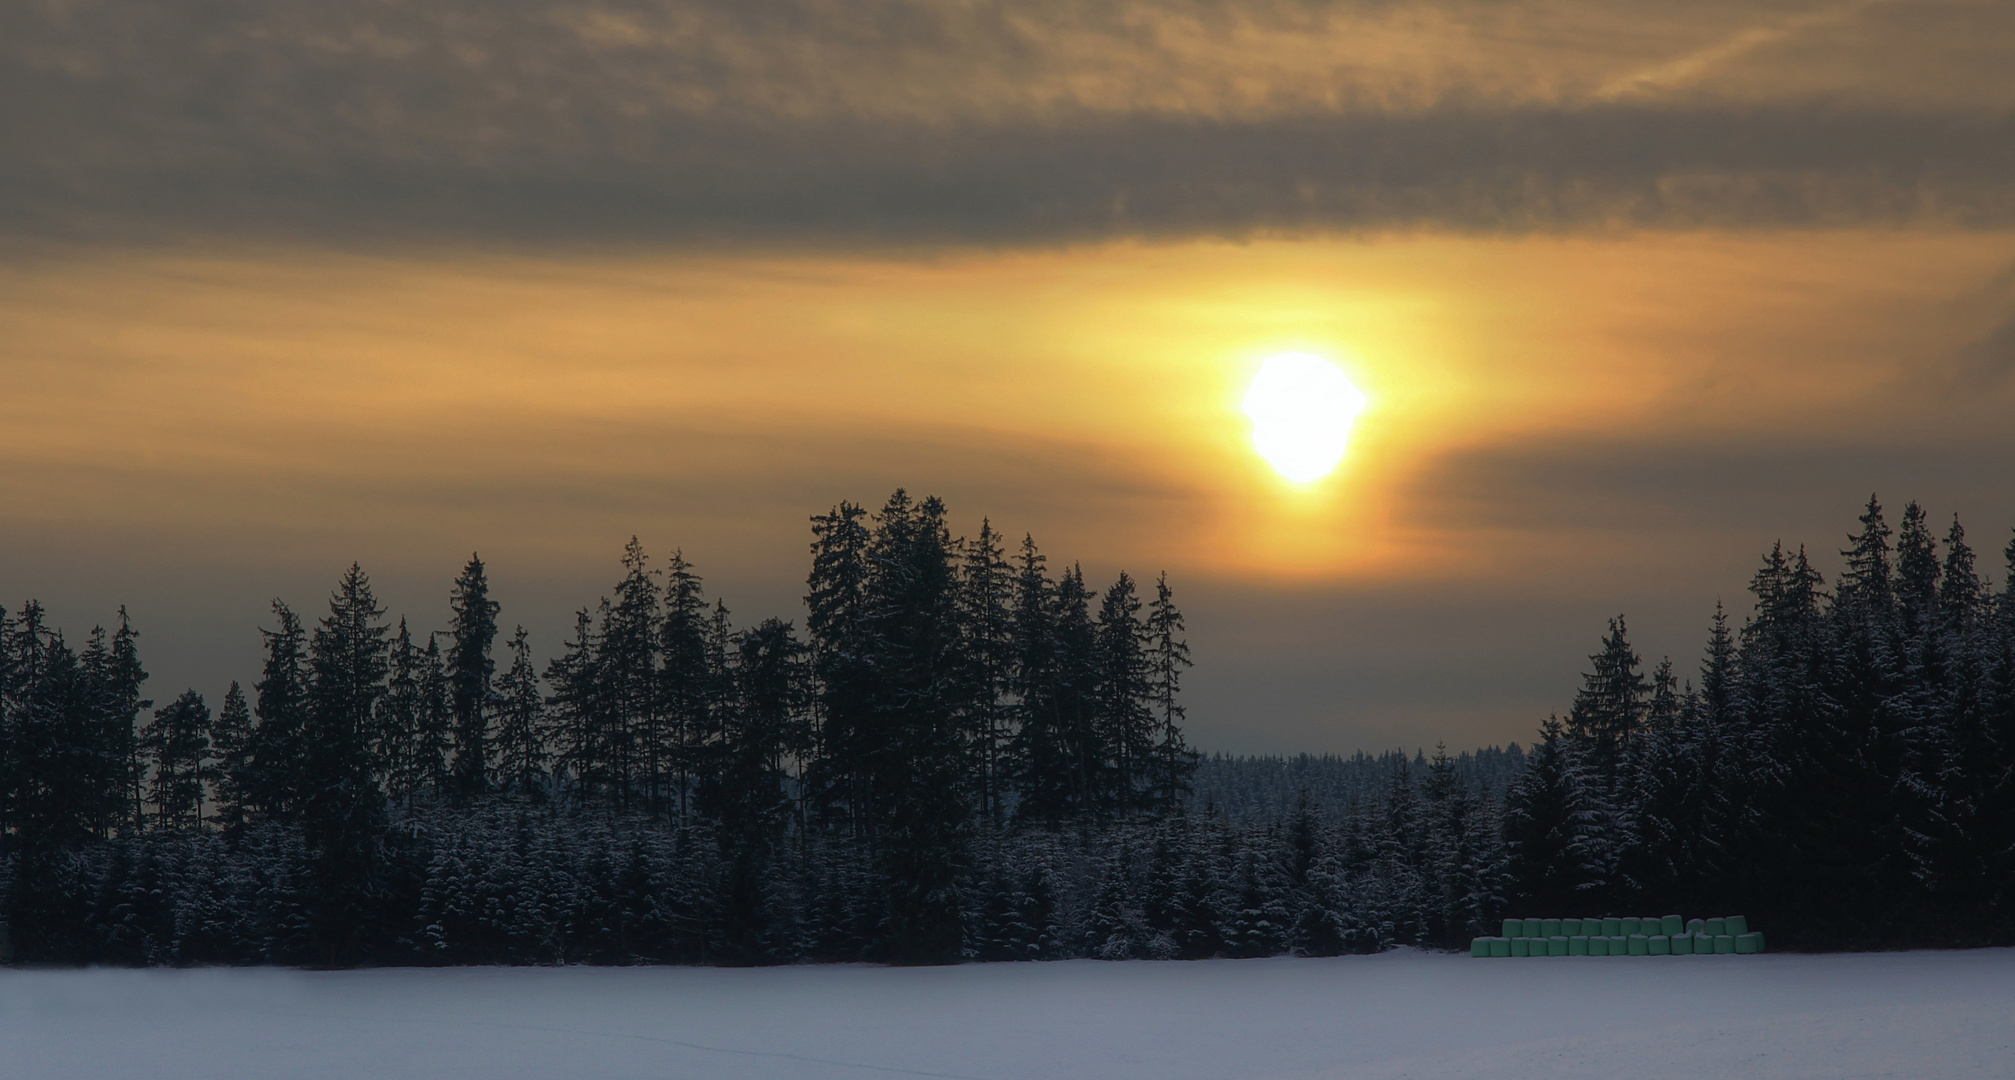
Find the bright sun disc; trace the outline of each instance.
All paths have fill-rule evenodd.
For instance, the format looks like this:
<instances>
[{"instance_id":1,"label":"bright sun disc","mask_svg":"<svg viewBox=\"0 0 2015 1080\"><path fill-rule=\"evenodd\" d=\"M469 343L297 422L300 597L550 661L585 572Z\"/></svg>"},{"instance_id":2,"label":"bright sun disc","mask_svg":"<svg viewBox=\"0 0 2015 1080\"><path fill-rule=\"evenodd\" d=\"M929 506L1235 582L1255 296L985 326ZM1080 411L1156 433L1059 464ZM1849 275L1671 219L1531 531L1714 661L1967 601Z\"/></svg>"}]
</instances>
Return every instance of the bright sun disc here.
<instances>
[{"instance_id":1,"label":"bright sun disc","mask_svg":"<svg viewBox=\"0 0 2015 1080\"><path fill-rule=\"evenodd\" d=\"M1266 360L1253 380L1243 403L1243 411L1254 423L1253 438L1257 452L1288 480L1303 483L1314 481L1332 471L1344 455L1352 423L1367 401L1339 368L1318 356L1291 352Z\"/></svg>"}]
</instances>

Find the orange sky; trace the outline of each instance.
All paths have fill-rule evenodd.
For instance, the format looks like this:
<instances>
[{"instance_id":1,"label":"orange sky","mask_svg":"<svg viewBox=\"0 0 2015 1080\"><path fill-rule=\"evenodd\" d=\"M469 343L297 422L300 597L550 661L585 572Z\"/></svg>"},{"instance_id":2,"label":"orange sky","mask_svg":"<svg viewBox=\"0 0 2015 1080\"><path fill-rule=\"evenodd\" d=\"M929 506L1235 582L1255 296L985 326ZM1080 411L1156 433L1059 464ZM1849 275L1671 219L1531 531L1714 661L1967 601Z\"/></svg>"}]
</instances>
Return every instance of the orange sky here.
<instances>
[{"instance_id":1,"label":"orange sky","mask_svg":"<svg viewBox=\"0 0 2015 1080\"><path fill-rule=\"evenodd\" d=\"M1 18L0 203L0 605L37 595L75 632L132 604L163 694L250 677L266 603L277 594L310 608L341 566L361 559L398 611L438 622L449 577L472 548L492 561L507 612L550 651L574 607L595 601L631 533L661 555L681 546L743 617L795 613L809 516L843 498L876 504L897 486L943 495L966 531L983 515L1097 576L1168 569L1189 606L1198 659L1191 720L1208 749L1334 749L1518 739L1565 702L1607 616L1629 611L1644 649L1689 663L1715 598L1735 604L1756 553L1780 536L1830 557L1868 491L1968 516L1989 566L2015 518L2015 80L2015 7L1983 0L1595 4L1585 0L952 4L901 0L412 6L228 2L193 13L34 5ZM1285 350L1330 357L1371 397L1340 470L1303 490L1254 455L1239 399L1259 362Z\"/></svg>"}]
</instances>

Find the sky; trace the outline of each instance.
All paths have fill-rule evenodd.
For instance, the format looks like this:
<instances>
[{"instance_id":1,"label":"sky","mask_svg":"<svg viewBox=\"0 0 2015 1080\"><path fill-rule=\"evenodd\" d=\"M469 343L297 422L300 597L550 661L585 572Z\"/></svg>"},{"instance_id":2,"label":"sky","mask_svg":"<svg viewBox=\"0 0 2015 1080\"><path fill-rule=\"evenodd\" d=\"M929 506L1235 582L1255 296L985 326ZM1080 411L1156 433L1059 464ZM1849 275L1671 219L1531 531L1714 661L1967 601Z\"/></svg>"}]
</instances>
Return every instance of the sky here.
<instances>
[{"instance_id":1,"label":"sky","mask_svg":"<svg viewBox=\"0 0 2015 1080\"><path fill-rule=\"evenodd\" d=\"M1828 576L1865 500L1921 501L1942 529L1956 512L1997 581L2015 509L2015 6L2000 1L1618 2L767 0L681 2L18 1L0 13L0 605L38 597L73 635L131 610L158 698L254 679L272 599L312 611L355 559L396 616L444 627L449 583L473 550L488 562L506 625L522 623L543 655L614 582L630 535L660 559L680 549L742 622L799 615L811 516L844 499L876 506L898 487L944 497L961 534L990 522L1099 582L1167 573L1190 627L1189 736L1207 751L1328 752L1523 742L1548 713L1565 709L1610 616L1625 615L1639 651L1693 670L1715 602L1746 611L1746 580L1773 541L1806 545ZM1341 466L1318 483L1290 484L1256 454L1241 397L1263 360L1290 351L1331 360L1367 395Z\"/></svg>"}]
</instances>

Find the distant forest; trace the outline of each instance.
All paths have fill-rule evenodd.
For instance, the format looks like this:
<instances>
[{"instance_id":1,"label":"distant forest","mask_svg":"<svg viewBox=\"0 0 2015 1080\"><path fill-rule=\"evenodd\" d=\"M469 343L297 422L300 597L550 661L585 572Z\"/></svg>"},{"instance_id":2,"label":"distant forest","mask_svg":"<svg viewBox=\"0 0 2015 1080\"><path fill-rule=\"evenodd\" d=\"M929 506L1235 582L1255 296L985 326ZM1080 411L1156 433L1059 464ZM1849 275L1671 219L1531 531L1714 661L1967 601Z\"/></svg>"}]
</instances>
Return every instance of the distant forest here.
<instances>
[{"instance_id":1,"label":"distant forest","mask_svg":"<svg viewBox=\"0 0 2015 1080\"><path fill-rule=\"evenodd\" d=\"M146 699L137 630L124 618L73 647L33 601L0 616L0 904L18 962L149 964L761 963L1307 955L1461 945L1508 915L1743 911L1780 946L1815 949L2010 943L2015 921L2015 593L1982 580L1956 519L1941 547L1914 503L1893 532L1872 498L1830 591L1800 551L1774 547L1751 583L1755 609L1737 628L1717 607L1697 674L1645 666L1614 619L1565 718L1548 719L1532 747L1297 758L1199 756L1183 738L1184 621L1165 576L1092 587L1075 566L1053 570L1029 537L1012 550L988 522L974 539L950 536L942 503L897 492L876 514L846 502L812 519L806 619L739 626L678 552L658 566L633 540L611 596L580 612L562 654L539 669L520 627L507 636L478 557L451 585L451 625L437 633L390 621L354 565L313 622L276 601L259 678L211 703L192 689L164 703Z\"/></svg>"}]
</instances>

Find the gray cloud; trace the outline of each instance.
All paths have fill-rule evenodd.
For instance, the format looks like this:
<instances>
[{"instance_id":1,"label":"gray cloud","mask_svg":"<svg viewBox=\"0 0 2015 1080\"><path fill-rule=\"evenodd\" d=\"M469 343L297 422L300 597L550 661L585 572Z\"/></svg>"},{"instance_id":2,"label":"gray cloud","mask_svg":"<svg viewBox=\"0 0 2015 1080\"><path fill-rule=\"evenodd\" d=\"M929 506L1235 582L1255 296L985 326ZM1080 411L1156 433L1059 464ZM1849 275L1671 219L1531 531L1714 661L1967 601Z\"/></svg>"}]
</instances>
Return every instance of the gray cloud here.
<instances>
[{"instance_id":1,"label":"gray cloud","mask_svg":"<svg viewBox=\"0 0 2015 1080\"><path fill-rule=\"evenodd\" d=\"M16 4L0 21L0 230L17 238L127 239L188 234L406 240L980 243L1425 226L1480 230L1897 223L2003 226L2015 221L2015 116L2004 104L1774 95L1600 99L1600 86L1637 62L1595 63L1622 31L1584 18L1566 38L1428 73L1377 69L1374 55L1259 65L1251 53L1333 34L1402 6L1444 19L1451 48L1516 36L1517 18L1476 5L1089 4L953 8L927 4L278 5L221 2L206 4ZM1664 34L1708 47L1739 23L1718 14ZM1562 89L1543 78L1548 60L1589 67ZM1525 8L1531 34L1545 8Z\"/></svg>"}]
</instances>

